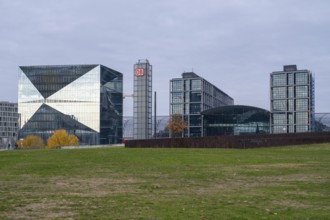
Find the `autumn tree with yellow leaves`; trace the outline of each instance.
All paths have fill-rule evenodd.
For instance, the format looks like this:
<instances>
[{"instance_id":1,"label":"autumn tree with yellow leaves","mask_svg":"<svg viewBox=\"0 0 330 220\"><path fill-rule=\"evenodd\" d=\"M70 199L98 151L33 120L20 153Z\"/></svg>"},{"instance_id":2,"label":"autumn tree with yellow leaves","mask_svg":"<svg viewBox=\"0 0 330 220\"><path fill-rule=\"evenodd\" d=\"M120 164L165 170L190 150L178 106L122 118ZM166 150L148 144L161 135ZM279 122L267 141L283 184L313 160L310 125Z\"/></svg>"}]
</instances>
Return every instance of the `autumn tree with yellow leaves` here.
<instances>
[{"instance_id":1,"label":"autumn tree with yellow leaves","mask_svg":"<svg viewBox=\"0 0 330 220\"><path fill-rule=\"evenodd\" d=\"M16 144L19 149L40 149L45 147L45 145L44 141L40 136L34 135L29 135L22 139L17 141Z\"/></svg>"},{"instance_id":2,"label":"autumn tree with yellow leaves","mask_svg":"<svg viewBox=\"0 0 330 220\"><path fill-rule=\"evenodd\" d=\"M49 137L47 144L47 148L51 149L56 148L63 146L75 146L79 145L79 140L76 136L72 134L68 134L66 130L62 129L58 130L57 129L51 137Z\"/></svg>"},{"instance_id":3,"label":"autumn tree with yellow leaves","mask_svg":"<svg viewBox=\"0 0 330 220\"><path fill-rule=\"evenodd\" d=\"M183 133L184 129L187 128L188 125L186 121L183 120L181 115L177 114L175 114L171 116L169 121L166 127L170 132L173 137L179 136L178 135Z\"/></svg>"}]
</instances>

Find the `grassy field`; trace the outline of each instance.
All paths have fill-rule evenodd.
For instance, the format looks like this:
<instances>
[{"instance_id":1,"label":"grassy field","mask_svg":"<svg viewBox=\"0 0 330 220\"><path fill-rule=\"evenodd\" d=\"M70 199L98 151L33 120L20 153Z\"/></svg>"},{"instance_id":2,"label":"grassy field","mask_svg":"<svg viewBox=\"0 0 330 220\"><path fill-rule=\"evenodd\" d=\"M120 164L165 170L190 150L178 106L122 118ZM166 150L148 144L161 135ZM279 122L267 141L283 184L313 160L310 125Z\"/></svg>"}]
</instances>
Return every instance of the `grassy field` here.
<instances>
[{"instance_id":1,"label":"grassy field","mask_svg":"<svg viewBox=\"0 0 330 220\"><path fill-rule=\"evenodd\" d=\"M113 148L58 150L37 150L5 151L0 152L0 219L195 219L330 219L330 144L239 150L227 149L137 149Z\"/></svg>"}]
</instances>

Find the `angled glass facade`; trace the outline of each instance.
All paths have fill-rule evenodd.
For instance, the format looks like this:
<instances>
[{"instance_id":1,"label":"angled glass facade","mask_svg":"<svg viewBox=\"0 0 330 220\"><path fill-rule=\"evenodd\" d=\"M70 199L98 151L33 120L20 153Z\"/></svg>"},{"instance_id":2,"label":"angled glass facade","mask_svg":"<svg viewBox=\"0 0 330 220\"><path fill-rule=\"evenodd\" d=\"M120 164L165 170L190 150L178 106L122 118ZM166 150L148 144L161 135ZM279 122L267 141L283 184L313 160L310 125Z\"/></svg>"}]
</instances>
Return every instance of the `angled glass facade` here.
<instances>
[{"instance_id":1,"label":"angled glass facade","mask_svg":"<svg viewBox=\"0 0 330 220\"><path fill-rule=\"evenodd\" d=\"M75 134L79 139L81 144L103 144L120 143L122 138L122 92L123 88L122 83L122 74L116 71L101 65L68 65L64 66L23 66L19 67L18 105L18 111L21 115L20 124L21 128L19 136L24 137L31 134L36 134L41 136L47 141L48 137L57 129L65 129L70 133Z\"/></svg>"},{"instance_id":2,"label":"angled glass facade","mask_svg":"<svg viewBox=\"0 0 330 220\"><path fill-rule=\"evenodd\" d=\"M133 126L133 133L134 139L148 139L152 137L152 67L148 60L139 60L134 66L134 90L133 117L134 121Z\"/></svg>"},{"instance_id":3,"label":"angled glass facade","mask_svg":"<svg viewBox=\"0 0 330 220\"><path fill-rule=\"evenodd\" d=\"M270 74L270 101L271 117L270 121L272 133L286 133L309 132L313 131L315 122L314 117L314 79L311 72L308 70L297 70L296 65L284 66L283 71L274 72Z\"/></svg>"},{"instance_id":4,"label":"angled glass facade","mask_svg":"<svg viewBox=\"0 0 330 220\"><path fill-rule=\"evenodd\" d=\"M270 112L266 110L260 108L249 106L235 105L230 106L226 106L210 109L202 112L204 119L204 136L232 135L249 134L265 133L269 133L269 126Z\"/></svg>"},{"instance_id":5,"label":"angled glass facade","mask_svg":"<svg viewBox=\"0 0 330 220\"><path fill-rule=\"evenodd\" d=\"M203 136L203 119L201 115L201 112L212 108L229 105L233 105L234 101L231 97L206 80L196 74L192 72L187 72L182 74L182 78L178 78L170 80L170 115L178 114L182 116L184 120L188 123L188 127L184 133L184 137L196 137Z\"/></svg>"}]
</instances>

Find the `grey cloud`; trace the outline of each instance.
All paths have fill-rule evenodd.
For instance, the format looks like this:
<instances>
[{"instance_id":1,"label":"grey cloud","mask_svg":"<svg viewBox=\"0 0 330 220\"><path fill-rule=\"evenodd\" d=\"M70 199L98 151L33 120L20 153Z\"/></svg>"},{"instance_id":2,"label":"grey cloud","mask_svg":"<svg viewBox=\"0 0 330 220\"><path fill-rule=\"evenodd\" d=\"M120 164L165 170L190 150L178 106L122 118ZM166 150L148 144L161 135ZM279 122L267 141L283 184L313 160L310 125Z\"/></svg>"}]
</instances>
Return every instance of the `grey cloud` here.
<instances>
[{"instance_id":1,"label":"grey cloud","mask_svg":"<svg viewBox=\"0 0 330 220\"><path fill-rule=\"evenodd\" d=\"M158 91L159 114L168 114L169 91L169 79L180 76L183 71L194 71L219 87L234 98L236 104L248 104L269 109L269 73L276 70L281 70L284 64L297 64L299 68L313 70L316 78L316 111L330 111L326 95L330 93L329 82L329 54L330 2L323 0L310 1L306 0L281 0L277 1L241 0L229 1L209 0L205 1L191 0L171 0L167 1L137 0L128 1L56 0L44 1L40 0L18 1L2 0L0 4L3 12L0 16L0 100L17 101L17 65L101 63L124 73L125 93L132 93L133 75L133 65L139 58L148 58L153 65L154 73L154 89ZM126 99L125 104L125 114L132 114L132 100Z\"/></svg>"}]
</instances>

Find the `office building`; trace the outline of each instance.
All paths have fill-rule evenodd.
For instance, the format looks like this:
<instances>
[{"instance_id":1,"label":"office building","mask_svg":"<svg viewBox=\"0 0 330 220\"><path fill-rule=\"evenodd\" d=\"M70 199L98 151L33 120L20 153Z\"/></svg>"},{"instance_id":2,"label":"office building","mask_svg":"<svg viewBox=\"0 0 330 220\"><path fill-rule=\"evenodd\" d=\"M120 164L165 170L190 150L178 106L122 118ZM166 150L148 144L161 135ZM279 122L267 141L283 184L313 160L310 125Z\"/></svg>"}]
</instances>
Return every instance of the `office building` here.
<instances>
[{"instance_id":1,"label":"office building","mask_svg":"<svg viewBox=\"0 0 330 220\"><path fill-rule=\"evenodd\" d=\"M17 107L17 103L1 102L0 103L0 149L14 149L15 147L15 143L17 140L19 126L18 121L19 121L19 117Z\"/></svg>"},{"instance_id":2,"label":"office building","mask_svg":"<svg viewBox=\"0 0 330 220\"><path fill-rule=\"evenodd\" d=\"M221 107L213 108L202 112L204 124L204 136L232 135L251 134L262 134L269 133L270 112L264 109L259 108L251 106L235 105L230 105Z\"/></svg>"},{"instance_id":3,"label":"office building","mask_svg":"<svg viewBox=\"0 0 330 220\"><path fill-rule=\"evenodd\" d=\"M134 107L133 114L133 135L134 139L148 139L152 137L152 67L148 60L139 60L134 66L134 80L133 109Z\"/></svg>"},{"instance_id":4,"label":"office building","mask_svg":"<svg viewBox=\"0 0 330 220\"><path fill-rule=\"evenodd\" d=\"M288 65L283 67L283 71L278 71L270 73L270 105L271 117L270 124L272 133L288 133L309 132L313 131L314 125L314 79L310 70L298 70L296 65Z\"/></svg>"},{"instance_id":5,"label":"office building","mask_svg":"<svg viewBox=\"0 0 330 220\"><path fill-rule=\"evenodd\" d=\"M179 114L188 123L188 127L185 130L183 136L186 137L194 137L203 136L203 120L201 112L212 108L234 104L234 100L228 95L215 86L193 72L186 72L182 74L182 78L177 78L170 80L170 115Z\"/></svg>"},{"instance_id":6,"label":"office building","mask_svg":"<svg viewBox=\"0 0 330 220\"><path fill-rule=\"evenodd\" d=\"M18 104L18 111L21 116L20 121L20 138L24 137L28 135L39 135L46 141L56 129L64 129L78 137L81 144L104 144L121 143L122 139L123 83L123 77L121 73L102 65L64 65L62 66L19 66Z\"/></svg>"}]
</instances>

